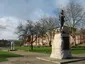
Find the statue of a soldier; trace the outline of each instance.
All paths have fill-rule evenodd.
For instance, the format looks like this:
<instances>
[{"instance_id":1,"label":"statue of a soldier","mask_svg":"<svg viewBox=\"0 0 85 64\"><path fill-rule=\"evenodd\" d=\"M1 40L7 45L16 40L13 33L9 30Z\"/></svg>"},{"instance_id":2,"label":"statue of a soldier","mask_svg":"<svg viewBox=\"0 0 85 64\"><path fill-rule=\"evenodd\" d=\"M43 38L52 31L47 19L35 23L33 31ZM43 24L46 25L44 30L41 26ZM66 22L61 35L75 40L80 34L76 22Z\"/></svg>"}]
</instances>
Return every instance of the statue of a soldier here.
<instances>
[{"instance_id":1,"label":"statue of a soldier","mask_svg":"<svg viewBox=\"0 0 85 64\"><path fill-rule=\"evenodd\" d=\"M62 30L65 20L63 19L65 18L64 14L64 10L61 10L61 12L59 18L61 26L60 25L60 30Z\"/></svg>"}]
</instances>

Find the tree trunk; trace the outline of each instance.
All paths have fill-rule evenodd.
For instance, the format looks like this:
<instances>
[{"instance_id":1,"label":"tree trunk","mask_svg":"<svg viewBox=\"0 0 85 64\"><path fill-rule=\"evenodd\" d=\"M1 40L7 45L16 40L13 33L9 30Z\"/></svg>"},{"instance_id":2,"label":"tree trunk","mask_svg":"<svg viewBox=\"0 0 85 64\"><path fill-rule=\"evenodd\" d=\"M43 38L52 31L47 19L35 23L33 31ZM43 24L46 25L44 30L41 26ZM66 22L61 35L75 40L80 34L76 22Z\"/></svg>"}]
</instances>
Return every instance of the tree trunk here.
<instances>
[{"instance_id":1,"label":"tree trunk","mask_svg":"<svg viewBox=\"0 0 85 64\"><path fill-rule=\"evenodd\" d=\"M33 50L33 44L31 42L31 50Z\"/></svg>"},{"instance_id":2,"label":"tree trunk","mask_svg":"<svg viewBox=\"0 0 85 64\"><path fill-rule=\"evenodd\" d=\"M31 43L30 41L31 45L31 50L33 50L33 34L31 37Z\"/></svg>"},{"instance_id":3,"label":"tree trunk","mask_svg":"<svg viewBox=\"0 0 85 64\"><path fill-rule=\"evenodd\" d=\"M49 44L50 48L52 45L51 46L52 41L50 39Z\"/></svg>"},{"instance_id":4,"label":"tree trunk","mask_svg":"<svg viewBox=\"0 0 85 64\"><path fill-rule=\"evenodd\" d=\"M32 34L31 36L31 42L30 40L31 46L31 50L33 50L33 44L37 39L37 34L34 41L34 38Z\"/></svg>"}]
</instances>

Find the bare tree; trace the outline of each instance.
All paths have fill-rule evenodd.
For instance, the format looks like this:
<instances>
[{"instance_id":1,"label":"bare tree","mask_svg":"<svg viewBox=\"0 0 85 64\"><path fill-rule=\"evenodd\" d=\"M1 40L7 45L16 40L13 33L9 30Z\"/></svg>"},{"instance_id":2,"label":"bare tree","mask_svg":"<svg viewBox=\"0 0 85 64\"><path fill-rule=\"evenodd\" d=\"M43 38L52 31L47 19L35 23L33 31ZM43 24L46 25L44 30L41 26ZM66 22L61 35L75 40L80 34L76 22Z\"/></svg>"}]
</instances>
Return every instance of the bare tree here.
<instances>
[{"instance_id":1,"label":"bare tree","mask_svg":"<svg viewBox=\"0 0 85 64\"><path fill-rule=\"evenodd\" d=\"M28 20L26 25L24 25L20 24L17 28L18 32L17 30L17 35L18 33L20 39L21 37L24 41L24 42L28 43L27 42L30 44L31 48L32 51L33 49L33 42L35 41L34 36L35 35L36 35L35 29L33 21Z\"/></svg>"},{"instance_id":2,"label":"bare tree","mask_svg":"<svg viewBox=\"0 0 85 64\"><path fill-rule=\"evenodd\" d=\"M72 2L70 2L65 9L65 16L67 23L66 21L66 25L70 26L71 27L77 27L78 25L78 23L82 22L83 18L84 20L84 16L85 14L84 9L80 4Z\"/></svg>"},{"instance_id":3,"label":"bare tree","mask_svg":"<svg viewBox=\"0 0 85 64\"><path fill-rule=\"evenodd\" d=\"M18 27L17 28L16 32L14 33L18 34L18 38L22 40L23 40L25 35L24 34L24 28L22 24L20 23Z\"/></svg>"},{"instance_id":4,"label":"bare tree","mask_svg":"<svg viewBox=\"0 0 85 64\"><path fill-rule=\"evenodd\" d=\"M56 18L54 17L43 17L45 18L41 18L40 21L43 27L45 34L48 38L49 44L51 47L51 42L54 36L55 32L54 28L55 29L57 29L57 28L59 24Z\"/></svg>"},{"instance_id":5,"label":"bare tree","mask_svg":"<svg viewBox=\"0 0 85 64\"><path fill-rule=\"evenodd\" d=\"M81 7L83 6L77 3L71 2L65 7L65 21L66 19L65 26L66 24L69 28L70 26L70 31L73 38L75 39L75 32L77 32L73 29L75 28L79 28L80 23L79 25L79 23L85 22L83 21L85 14L85 12L83 7ZM76 41L74 44L76 45Z\"/></svg>"},{"instance_id":6,"label":"bare tree","mask_svg":"<svg viewBox=\"0 0 85 64\"><path fill-rule=\"evenodd\" d=\"M46 32L46 30L44 26L42 26L42 25L38 20L35 24L35 30L37 37L37 39L44 37L43 36ZM38 40L36 40L37 42L38 44Z\"/></svg>"}]
</instances>

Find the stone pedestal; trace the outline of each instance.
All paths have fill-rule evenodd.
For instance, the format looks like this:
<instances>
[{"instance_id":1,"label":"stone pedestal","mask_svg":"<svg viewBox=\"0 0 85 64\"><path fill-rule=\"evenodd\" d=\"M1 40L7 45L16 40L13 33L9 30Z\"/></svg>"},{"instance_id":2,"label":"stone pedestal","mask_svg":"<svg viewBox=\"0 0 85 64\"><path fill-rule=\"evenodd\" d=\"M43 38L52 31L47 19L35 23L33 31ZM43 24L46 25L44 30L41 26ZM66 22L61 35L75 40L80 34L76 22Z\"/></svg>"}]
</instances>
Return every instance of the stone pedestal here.
<instances>
[{"instance_id":1,"label":"stone pedestal","mask_svg":"<svg viewBox=\"0 0 85 64\"><path fill-rule=\"evenodd\" d=\"M62 59L71 58L72 56L71 57L70 45L69 38L69 34L64 32L60 32L62 33L55 34L52 44L52 52L50 56L50 58Z\"/></svg>"}]
</instances>

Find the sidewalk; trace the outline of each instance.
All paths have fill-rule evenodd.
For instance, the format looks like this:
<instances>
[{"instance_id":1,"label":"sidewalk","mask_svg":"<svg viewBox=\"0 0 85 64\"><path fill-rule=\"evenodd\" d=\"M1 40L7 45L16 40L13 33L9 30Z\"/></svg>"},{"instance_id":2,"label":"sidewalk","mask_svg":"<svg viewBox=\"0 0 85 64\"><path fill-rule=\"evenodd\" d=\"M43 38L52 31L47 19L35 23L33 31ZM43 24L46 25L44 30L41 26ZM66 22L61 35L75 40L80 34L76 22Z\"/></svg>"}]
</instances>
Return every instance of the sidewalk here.
<instances>
[{"instance_id":1,"label":"sidewalk","mask_svg":"<svg viewBox=\"0 0 85 64\"><path fill-rule=\"evenodd\" d=\"M12 51L12 53L14 53L24 55L24 57L19 57L13 58L9 58L8 61L2 62L0 62L0 64L55 64L55 63L43 61L41 60L39 60L35 57L41 57L50 56L46 54L37 53L33 52L29 52L19 51Z\"/></svg>"}]
</instances>

